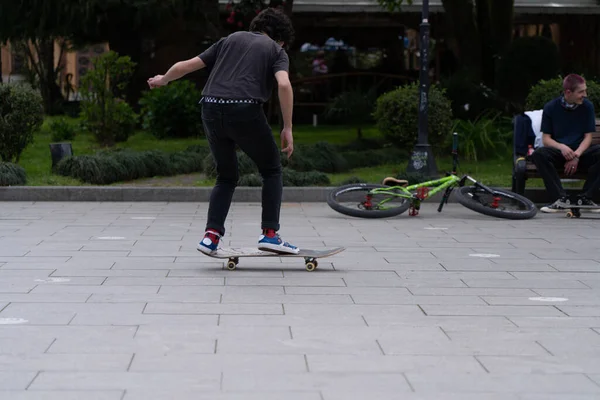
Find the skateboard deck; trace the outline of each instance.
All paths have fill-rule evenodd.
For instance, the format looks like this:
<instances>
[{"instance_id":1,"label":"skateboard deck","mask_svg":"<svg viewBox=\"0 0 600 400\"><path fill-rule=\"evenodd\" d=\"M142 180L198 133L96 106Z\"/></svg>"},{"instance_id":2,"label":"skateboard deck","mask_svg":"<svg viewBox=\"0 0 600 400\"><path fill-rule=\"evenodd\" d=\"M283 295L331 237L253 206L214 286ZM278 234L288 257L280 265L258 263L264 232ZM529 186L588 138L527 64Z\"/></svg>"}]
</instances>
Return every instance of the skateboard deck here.
<instances>
[{"instance_id":1,"label":"skateboard deck","mask_svg":"<svg viewBox=\"0 0 600 400\"><path fill-rule=\"evenodd\" d=\"M577 203L577 199L569 199L566 204L566 209L568 210L566 213L566 217L571 218L580 218L581 216L581 211L579 210L600 210L600 206L594 206L578 205Z\"/></svg>"},{"instance_id":2,"label":"skateboard deck","mask_svg":"<svg viewBox=\"0 0 600 400\"><path fill-rule=\"evenodd\" d=\"M581 216L581 211L579 210L600 210L600 207L596 206L572 206L569 208L567 208L566 217L571 218L580 218Z\"/></svg>"},{"instance_id":3,"label":"skateboard deck","mask_svg":"<svg viewBox=\"0 0 600 400\"><path fill-rule=\"evenodd\" d=\"M285 254L266 251L251 247L225 247L217 249L216 253L210 254L201 253L209 257L221 259L229 259L226 265L229 270L235 270L239 262L239 258L246 257L301 257L305 259L306 269L309 271L314 271L318 265L317 259L331 256L341 252L346 249L344 247L340 247L320 250L308 249L300 249L299 254Z\"/></svg>"}]
</instances>

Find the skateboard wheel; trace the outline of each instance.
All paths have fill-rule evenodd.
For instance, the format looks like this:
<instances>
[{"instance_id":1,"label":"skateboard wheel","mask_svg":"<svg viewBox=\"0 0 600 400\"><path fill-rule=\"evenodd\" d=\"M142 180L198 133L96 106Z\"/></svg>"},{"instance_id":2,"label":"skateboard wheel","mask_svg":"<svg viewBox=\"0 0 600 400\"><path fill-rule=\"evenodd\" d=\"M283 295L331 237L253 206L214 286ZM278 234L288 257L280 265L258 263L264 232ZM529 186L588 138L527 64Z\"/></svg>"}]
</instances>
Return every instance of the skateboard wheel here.
<instances>
[{"instance_id":1,"label":"skateboard wheel","mask_svg":"<svg viewBox=\"0 0 600 400\"><path fill-rule=\"evenodd\" d=\"M575 215L571 212L567 212L566 215L567 218L573 218L574 216Z\"/></svg>"},{"instance_id":2,"label":"skateboard wheel","mask_svg":"<svg viewBox=\"0 0 600 400\"><path fill-rule=\"evenodd\" d=\"M314 271L316 269L317 265L317 263L315 262L309 262L307 263L306 264L306 270L310 272Z\"/></svg>"},{"instance_id":3,"label":"skateboard wheel","mask_svg":"<svg viewBox=\"0 0 600 400\"><path fill-rule=\"evenodd\" d=\"M237 263L235 261L229 260L231 261L228 261L227 265L227 269L231 270L235 270L237 266Z\"/></svg>"}]
</instances>

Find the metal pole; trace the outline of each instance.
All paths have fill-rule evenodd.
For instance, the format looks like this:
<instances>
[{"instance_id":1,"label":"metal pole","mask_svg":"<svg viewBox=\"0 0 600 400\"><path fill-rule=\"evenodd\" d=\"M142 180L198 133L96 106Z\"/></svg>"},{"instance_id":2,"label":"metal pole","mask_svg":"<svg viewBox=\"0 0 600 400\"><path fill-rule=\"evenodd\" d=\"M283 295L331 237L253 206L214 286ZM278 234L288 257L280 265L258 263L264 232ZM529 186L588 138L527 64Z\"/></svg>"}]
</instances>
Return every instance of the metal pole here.
<instances>
[{"instance_id":1,"label":"metal pole","mask_svg":"<svg viewBox=\"0 0 600 400\"><path fill-rule=\"evenodd\" d=\"M422 7L422 21L420 25L420 64L419 97L418 138L417 143L412 153L407 170L407 172L417 172L424 175L433 177L437 175L437 168L431 147L428 143L428 106L429 82L429 43L430 27L428 19L429 11L429 0L423 0Z\"/></svg>"}]
</instances>

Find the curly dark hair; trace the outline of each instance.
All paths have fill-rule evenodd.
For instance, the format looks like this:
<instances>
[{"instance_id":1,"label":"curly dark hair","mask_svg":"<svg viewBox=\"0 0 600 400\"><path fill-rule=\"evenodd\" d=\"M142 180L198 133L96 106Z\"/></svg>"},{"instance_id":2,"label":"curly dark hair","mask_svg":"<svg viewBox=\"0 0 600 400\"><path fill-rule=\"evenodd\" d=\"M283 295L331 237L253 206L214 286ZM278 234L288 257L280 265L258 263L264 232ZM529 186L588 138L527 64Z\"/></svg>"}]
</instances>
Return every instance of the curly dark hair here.
<instances>
[{"instance_id":1,"label":"curly dark hair","mask_svg":"<svg viewBox=\"0 0 600 400\"><path fill-rule=\"evenodd\" d=\"M272 40L279 42L284 42L284 46L289 47L293 42L295 38L294 36L295 32L290 18L282 11L274 8L267 8L262 11L251 21L249 29L252 32L265 32Z\"/></svg>"}]
</instances>

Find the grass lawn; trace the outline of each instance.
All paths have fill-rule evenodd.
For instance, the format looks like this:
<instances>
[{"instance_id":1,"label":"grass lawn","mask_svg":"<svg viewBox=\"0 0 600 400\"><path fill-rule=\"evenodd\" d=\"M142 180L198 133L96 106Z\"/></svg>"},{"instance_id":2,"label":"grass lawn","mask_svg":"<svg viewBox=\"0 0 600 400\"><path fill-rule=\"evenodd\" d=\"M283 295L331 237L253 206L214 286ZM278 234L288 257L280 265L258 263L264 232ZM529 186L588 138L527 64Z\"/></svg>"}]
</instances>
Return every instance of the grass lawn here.
<instances>
[{"instance_id":1,"label":"grass lawn","mask_svg":"<svg viewBox=\"0 0 600 400\"><path fill-rule=\"evenodd\" d=\"M51 141L47 126L51 119L47 118L40 132L36 134L34 143L25 150L19 164L26 169L28 180L27 185L36 186L56 185L75 186L88 185L75 179L52 174L49 146ZM478 163L463 161L459 164L459 174L467 174L488 185L507 187L511 187L511 160L509 156L498 160L490 160ZM342 144L352 142L357 138L355 128L332 126L296 126L294 132L295 144L308 144L324 141L334 144ZM207 144L205 139L188 138L182 139L158 140L147 132L139 131L126 142L117 145L121 148L128 148L139 151L158 149L167 152L181 151L194 144ZM331 185L338 185L350 177L356 176L366 181L376 183L388 176L395 176L406 167L408 160L400 165L387 165L357 169L341 174L329 174ZM161 179L165 180L165 186L213 186L214 180L201 177L192 181L187 177L152 178L152 186L161 185ZM92 154L99 149L89 134L79 134L72 143L74 155ZM452 164L450 156L437 159L437 166L440 174L450 170ZM375 127L363 129L363 138L376 138L380 135ZM542 180L534 179L527 182L527 187L543 187ZM273 127L278 141L277 127ZM76 119L71 119L72 124L78 123ZM141 183L150 180L142 180Z\"/></svg>"}]
</instances>

